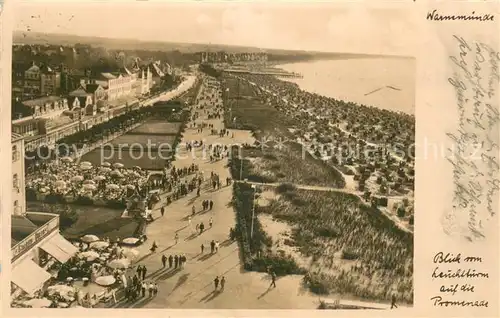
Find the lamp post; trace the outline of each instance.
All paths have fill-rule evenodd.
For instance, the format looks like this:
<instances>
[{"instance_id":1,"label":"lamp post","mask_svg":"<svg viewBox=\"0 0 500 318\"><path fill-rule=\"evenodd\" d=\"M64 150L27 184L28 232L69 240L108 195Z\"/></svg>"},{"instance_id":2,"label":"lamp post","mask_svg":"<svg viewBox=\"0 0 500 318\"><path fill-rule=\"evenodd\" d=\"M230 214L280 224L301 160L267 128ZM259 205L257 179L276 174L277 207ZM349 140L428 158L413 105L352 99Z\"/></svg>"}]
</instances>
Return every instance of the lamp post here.
<instances>
[{"instance_id":1,"label":"lamp post","mask_svg":"<svg viewBox=\"0 0 500 318\"><path fill-rule=\"evenodd\" d=\"M250 237L253 238L254 227L255 211L255 202L257 186L254 184L253 183L251 187L254 189L253 200L252 212L251 229Z\"/></svg>"},{"instance_id":2,"label":"lamp post","mask_svg":"<svg viewBox=\"0 0 500 318\"><path fill-rule=\"evenodd\" d=\"M243 159L241 153L241 147L239 148L240 150L238 151L240 151L239 155L240 163L240 173L239 180L243 180L242 176L243 174Z\"/></svg>"}]
</instances>

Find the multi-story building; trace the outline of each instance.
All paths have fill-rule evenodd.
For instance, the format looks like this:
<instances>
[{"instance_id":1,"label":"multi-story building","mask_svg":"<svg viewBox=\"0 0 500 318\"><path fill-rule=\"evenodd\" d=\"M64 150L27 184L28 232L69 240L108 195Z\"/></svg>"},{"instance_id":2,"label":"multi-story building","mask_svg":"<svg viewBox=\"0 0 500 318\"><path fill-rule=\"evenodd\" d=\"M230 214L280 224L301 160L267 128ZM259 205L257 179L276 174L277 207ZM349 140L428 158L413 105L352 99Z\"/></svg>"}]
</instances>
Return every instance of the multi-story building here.
<instances>
[{"instance_id":1,"label":"multi-story building","mask_svg":"<svg viewBox=\"0 0 500 318\"><path fill-rule=\"evenodd\" d=\"M115 75L108 73L100 73L95 79L95 83L100 85L107 90L107 97L108 101L112 101L118 99L122 97L126 97L132 94L132 77L128 75L119 74Z\"/></svg>"},{"instance_id":2,"label":"multi-story building","mask_svg":"<svg viewBox=\"0 0 500 318\"><path fill-rule=\"evenodd\" d=\"M38 119L33 117L23 117L23 118L12 120L11 124L12 130L12 132L20 135L24 137L33 136L34 136L38 134L38 127L37 123Z\"/></svg>"},{"instance_id":3,"label":"multi-story building","mask_svg":"<svg viewBox=\"0 0 500 318\"><path fill-rule=\"evenodd\" d=\"M13 215L25 215L25 207L24 205L26 201L24 187L25 189L24 180L24 166L25 162L24 157L24 143L23 136L19 134L12 133L11 141L12 151L12 173L13 185L12 190Z\"/></svg>"},{"instance_id":4,"label":"multi-story building","mask_svg":"<svg viewBox=\"0 0 500 318\"><path fill-rule=\"evenodd\" d=\"M24 155L23 136L12 134L12 167L13 179L12 196L13 204L11 220L11 264L12 268L11 277L11 298L14 299L23 294L34 295L43 290L52 279L54 263L65 263L77 253L78 249L65 239L59 232L59 215L50 213L26 212L26 198L24 182L25 171L24 166Z\"/></svg>"},{"instance_id":5,"label":"multi-story building","mask_svg":"<svg viewBox=\"0 0 500 318\"><path fill-rule=\"evenodd\" d=\"M41 68L40 85L40 89L41 95L56 95L60 93L61 85L61 73L47 66L42 66Z\"/></svg>"},{"instance_id":6,"label":"multi-story building","mask_svg":"<svg viewBox=\"0 0 500 318\"><path fill-rule=\"evenodd\" d=\"M56 95L59 94L61 87L61 73L55 70L50 67L45 65L40 67L33 63L24 73L24 94L30 96Z\"/></svg>"},{"instance_id":7,"label":"multi-story building","mask_svg":"<svg viewBox=\"0 0 500 318\"><path fill-rule=\"evenodd\" d=\"M24 88L23 92L25 95L32 96L40 96L41 94L41 69L34 62L31 67L24 71L24 81L23 79L24 84Z\"/></svg>"}]
</instances>

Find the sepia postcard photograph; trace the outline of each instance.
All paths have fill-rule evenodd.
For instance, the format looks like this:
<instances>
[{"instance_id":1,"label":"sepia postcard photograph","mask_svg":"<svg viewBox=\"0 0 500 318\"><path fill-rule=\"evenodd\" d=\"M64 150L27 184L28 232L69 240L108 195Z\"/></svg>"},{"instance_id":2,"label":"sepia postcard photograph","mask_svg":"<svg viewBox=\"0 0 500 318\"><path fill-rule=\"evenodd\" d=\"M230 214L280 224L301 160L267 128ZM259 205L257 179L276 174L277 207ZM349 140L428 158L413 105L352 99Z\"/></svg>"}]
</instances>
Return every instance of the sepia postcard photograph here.
<instances>
[{"instance_id":1,"label":"sepia postcard photograph","mask_svg":"<svg viewBox=\"0 0 500 318\"><path fill-rule=\"evenodd\" d=\"M4 306L11 312L25 308L37 316L50 309L63 313L65 309L83 309L85 317L100 309L176 309L386 310L408 314L414 309L417 263L426 272L419 276L438 285L422 297L429 308L497 310L498 282L498 141L498 41L453 34L453 25L480 23L484 31L499 27L480 12L458 13L415 4L370 6L345 2L325 3L191 3L95 1L56 2L20 1L10 6L12 42L3 52L3 91L2 118L10 131L11 153L3 150L10 177L4 178L2 228L3 244L2 285L10 284L10 294L3 293ZM438 35L427 43L423 25L448 31L433 61L431 48ZM416 97L419 82L423 92L450 96L441 110L425 108L436 101ZM439 158L422 157L422 136L442 146L431 149ZM442 75L421 75L435 65ZM417 253L413 229L418 229L421 247Z\"/></svg>"}]
</instances>

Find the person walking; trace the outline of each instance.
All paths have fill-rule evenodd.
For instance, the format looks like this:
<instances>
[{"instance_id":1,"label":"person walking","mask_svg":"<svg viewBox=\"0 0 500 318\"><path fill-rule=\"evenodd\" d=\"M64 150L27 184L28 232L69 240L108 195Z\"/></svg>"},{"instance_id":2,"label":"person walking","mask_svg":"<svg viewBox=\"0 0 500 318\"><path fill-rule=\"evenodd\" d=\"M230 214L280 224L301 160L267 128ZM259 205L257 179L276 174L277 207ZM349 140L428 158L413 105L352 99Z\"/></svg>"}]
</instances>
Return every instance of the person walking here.
<instances>
[{"instance_id":1,"label":"person walking","mask_svg":"<svg viewBox=\"0 0 500 318\"><path fill-rule=\"evenodd\" d=\"M166 266L167 261L167 257L164 255L163 254L161 259L162 263L164 269Z\"/></svg>"},{"instance_id":2,"label":"person walking","mask_svg":"<svg viewBox=\"0 0 500 318\"><path fill-rule=\"evenodd\" d=\"M174 267L176 270L179 264L179 259L178 255L175 255L174 260Z\"/></svg>"},{"instance_id":3,"label":"person walking","mask_svg":"<svg viewBox=\"0 0 500 318\"><path fill-rule=\"evenodd\" d=\"M217 275L214 280L215 290L217 290L219 283L219 279Z\"/></svg>"},{"instance_id":4,"label":"person walking","mask_svg":"<svg viewBox=\"0 0 500 318\"><path fill-rule=\"evenodd\" d=\"M204 250L204 245L202 242L201 247L201 254L203 254Z\"/></svg>"},{"instance_id":5,"label":"person walking","mask_svg":"<svg viewBox=\"0 0 500 318\"><path fill-rule=\"evenodd\" d=\"M136 271L138 278L139 280L142 276L142 266L140 265L139 264Z\"/></svg>"},{"instance_id":6,"label":"person walking","mask_svg":"<svg viewBox=\"0 0 500 318\"><path fill-rule=\"evenodd\" d=\"M216 241L215 244L215 252L217 253L219 249L220 243L219 245L219 241Z\"/></svg>"},{"instance_id":7,"label":"person walking","mask_svg":"<svg viewBox=\"0 0 500 318\"><path fill-rule=\"evenodd\" d=\"M221 285L221 290L223 291L224 290L225 282L225 278L224 275L221 279L220 283Z\"/></svg>"},{"instance_id":8,"label":"person walking","mask_svg":"<svg viewBox=\"0 0 500 318\"><path fill-rule=\"evenodd\" d=\"M175 240L175 245L179 244L178 243L179 237L178 233L176 233L174 238Z\"/></svg>"},{"instance_id":9,"label":"person walking","mask_svg":"<svg viewBox=\"0 0 500 318\"><path fill-rule=\"evenodd\" d=\"M211 251L212 255L214 253L215 247L215 243L213 239L210 243Z\"/></svg>"},{"instance_id":10,"label":"person walking","mask_svg":"<svg viewBox=\"0 0 500 318\"><path fill-rule=\"evenodd\" d=\"M149 296L150 297L152 297L153 293L154 286L152 282L150 282L148 286Z\"/></svg>"},{"instance_id":11,"label":"person walking","mask_svg":"<svg viewBox=\"0 0 500 318\"><path fill-rule=\"evenodd\" d=\"M204 226L205 227L202 221L200 224L200 234L202 234L204 230Z\"/></svg>"},{"instance_id":12,"label":"person walking","mask_svg":"<svg viewBox=\"0 0 500 318\"><path fill-rule=\"evenodd\" d=\"M147 287L146 282L142 282L141 287L142 297L145 297L146 293L146 289Z\"/></svg>"},{"instance_id":13,"label":"person walking","mask_svg":"<svg viewBox=\"0 0 500 318\"><path fill-rule=\"evenodd\" d=\"M163 217L165 212L165 209L162 205L160 212L161 212L161 216Z\"/></svg>"},{"instance_id":14,"label":"person walking","mask_svg":"<svg viewBox=\"0 0 500 318\"><path fill-rule=\"evenodd\" d=\"M144 281L146 277L147 272L147 268L143 265L142 274L142 280Z\"/></svg>"},{"instance_id":15,"label":"person walking","mask_svg":"<svg viewBox=\"0 0 500 318\"><path fill-rule=\"evenodd\" d=\"M158 293L158 285L155 281L153 289L153 294L155 297Z\"/></svg>"},{"instance_id":16,"label":"person walking","mask_svg":"<svg viewBox=\"0 0 500 318\"><path fill-rule=\"evenodd\" d=\"M212 228L213 222L212 216L211 218L210 216L209 223L209 227Z\"/></svg>"},{"instance_id":17,"label":"person walking","mask_svg":"<svg viewBox=\"0 0 500 318\"><path fill-rule=\"evenodd\" d=\"M194 205L192 207L192 215L194 216L196 213L196 209Z\"/></svg>"},{"instance_id":18,"label":"person walking","mask_svg":"<svg viewBox=\"0 0 500 318\"><path fill-rule=\"evenodd\" d=\"M394 294L392 294L391 301L391 309L395 308L399 308L398 307L396 303L396 295Z\"/></svg>"},{"instance_id":19,"label":"person walking","mask_svg":"<svg viewBox=\"0 0 500 318\"><path fill-rule=\"evenodd\" d=\"M276 275L274 271L272 271L271 274L271 282L270 287L274 287L275 289L276 285Z\"/></svg>"},{"instance_id":20,"label":"person walking","mask_svg":"<svg viewBox=\"0 0 500 318\"><path fill-rule=\"evenodd\" d=\"M168 259L169 264L169 268L172 268L173 264L173 260L174 260L172 255L170 255Z\"/></svg>"},{"instance_id":21,"label":"person walking","mask_svg":"<svg viewBox=\"0 0 500 318\"><path fill-rule=\"evenodd\" d=\"M211 199L209 202L209 210L212 210L213 208L214 203Z\"/></svg>"}]
</instances>

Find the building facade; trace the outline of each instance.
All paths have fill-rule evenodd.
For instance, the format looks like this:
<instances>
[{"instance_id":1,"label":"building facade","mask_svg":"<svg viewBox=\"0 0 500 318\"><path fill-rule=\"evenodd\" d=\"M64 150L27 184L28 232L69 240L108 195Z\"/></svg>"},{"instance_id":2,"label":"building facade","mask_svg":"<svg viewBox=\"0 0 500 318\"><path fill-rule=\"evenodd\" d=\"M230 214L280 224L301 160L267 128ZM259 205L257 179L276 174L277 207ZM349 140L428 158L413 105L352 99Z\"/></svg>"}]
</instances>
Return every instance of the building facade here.
<instances>
[{"instance_id":1,"label":"building facade","mask_svg":"<svg viewBox=\"0 0 500 318\"><path fill-rule=\"evenodd\" d=\"M26 213L25 206L26 199L25 195L24 174L25 169L24 150L24 143L23 136L19 134L12 133L11 141L12 153L12 203L13 215L23 215Z\"/></svg>"}]
</instances>

